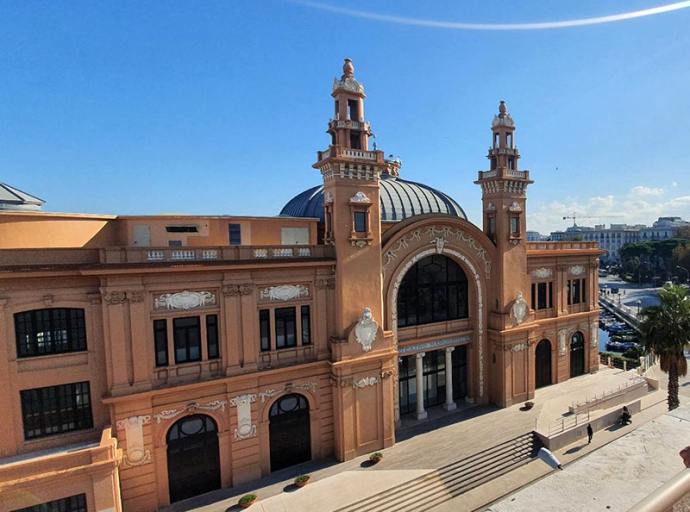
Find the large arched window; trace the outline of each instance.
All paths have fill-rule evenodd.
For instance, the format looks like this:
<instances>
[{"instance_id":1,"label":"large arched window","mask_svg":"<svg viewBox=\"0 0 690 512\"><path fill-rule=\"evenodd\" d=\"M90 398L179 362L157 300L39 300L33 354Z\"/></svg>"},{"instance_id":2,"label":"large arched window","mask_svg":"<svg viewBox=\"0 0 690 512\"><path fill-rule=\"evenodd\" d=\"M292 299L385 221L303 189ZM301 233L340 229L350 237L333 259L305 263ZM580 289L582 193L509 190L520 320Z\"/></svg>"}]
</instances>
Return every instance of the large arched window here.
<instances>
[{"instance_id":1,"label":"large arched window","mask_svg":"<svg viewBox=\"0 0 690 512\"><path fill-rule=\"evenodd\" d=\"M398 327L403 327L464 318L468 318L468 284L466 275L458 264L450 258L440 255L434 255L425 258L416 263L408 272L403 279L398 294L397 310L398 314Z\"/></svg>"}]
</instances>

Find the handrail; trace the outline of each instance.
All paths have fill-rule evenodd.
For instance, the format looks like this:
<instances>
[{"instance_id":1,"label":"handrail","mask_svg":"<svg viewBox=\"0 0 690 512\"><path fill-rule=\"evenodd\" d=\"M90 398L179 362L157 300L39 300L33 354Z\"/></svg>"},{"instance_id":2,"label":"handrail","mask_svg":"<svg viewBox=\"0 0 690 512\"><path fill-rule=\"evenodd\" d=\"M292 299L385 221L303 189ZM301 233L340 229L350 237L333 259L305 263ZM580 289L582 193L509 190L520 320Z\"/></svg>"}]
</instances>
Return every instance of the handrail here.
<instances>
[{"instance_id":1,"label":"handrail","mask_svg":"<svg viewBox=\"0 0 690 512\"><path fill-rule=\"evenodd\" d=\"M676 505L687 502L690 498L690 468L687 468L656 489L650 494L631 508L628 512L669 512L673 511Z\"/></svg>"}]
</instances>

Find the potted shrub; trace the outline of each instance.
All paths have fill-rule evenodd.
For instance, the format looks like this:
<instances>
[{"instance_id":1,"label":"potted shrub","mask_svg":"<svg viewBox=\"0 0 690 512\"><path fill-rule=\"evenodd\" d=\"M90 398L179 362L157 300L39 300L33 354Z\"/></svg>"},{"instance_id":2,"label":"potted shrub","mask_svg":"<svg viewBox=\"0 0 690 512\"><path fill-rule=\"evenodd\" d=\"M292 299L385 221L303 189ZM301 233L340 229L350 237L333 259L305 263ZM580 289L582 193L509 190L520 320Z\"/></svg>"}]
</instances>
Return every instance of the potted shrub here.
<instances>
[{"instance_id":1,"label":"potted shrub","mask_svg":"<svg viewBox=\"0 0 690 512\"><path fill-rule=\"evenodd\" d=\"M310 479L310 475L306 474L302 474L297 476L294 480L294 484L298 487L303 487L308 483Z\"/></svg>"},{"instance_id":2,"label":"potted shrub","mask_svg":"<svg viewBox=\"0 0 690 512\"><path fill-rule=\"evenodd\" d=\"M526 401L524 405L525 409L529 410L534 407L534 402L530 401Z\"/></svg>"},{"instance_id":3,"label":"potted shrub","mask_svg":"<svg viewBox=\"0 0 690 512\"><path fill-rule=\"evenodd\" d=\"M383 459L383 455L381 452L377 452L370 455L369 459L372 464L376 464L377 463L381 460Z\"/></svg>"},{"instance_id":4,"label":"potted shrub","mask_svg":"<svg viewBox=\"0 0 690 512\"><path fill-rule=\"evenodd\" d=\"M240 506L243 508L247 508L249 507L258 500L258 495L254 493L250 493L245 495L239 499L238 504Z\"/></svg>"}]
</instances>

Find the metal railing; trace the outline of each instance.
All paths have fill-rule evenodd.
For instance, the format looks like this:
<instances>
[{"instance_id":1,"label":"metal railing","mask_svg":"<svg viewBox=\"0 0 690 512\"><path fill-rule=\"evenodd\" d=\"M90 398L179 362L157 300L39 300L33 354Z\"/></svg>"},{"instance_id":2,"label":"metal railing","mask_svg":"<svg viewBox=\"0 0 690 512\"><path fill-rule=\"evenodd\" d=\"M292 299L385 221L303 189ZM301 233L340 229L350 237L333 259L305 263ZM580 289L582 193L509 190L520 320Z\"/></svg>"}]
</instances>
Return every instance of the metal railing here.
<instances>
[{"instance_id":1,"label":"metal railing","mask_svg":"<svg viewBox=\"0 0 690 512\"><path fill-rule=\"evenodd\" d=\"M590 422L590 412L588 411L585 413L579 413L564 417L555 422L551 423L548 427L549 437L566 431Z\"/></svg>"},{"instance_id":2,"label":"metal railing","mask_svg":"<svg viewBox=\"0 0 690 512\"><path fill-rule=\"evenodd\" d=\"M569 410L573 413L580 413L584 410L590 411L593 408L597 407L603 403L614 398L624 395L635 389L647 386L647 382L644 378L635 376L629 381L622 385L604 392L600 395L596 394L591 398L586 398L584 401L572 402Z\"/></svg>"}]
</instances>

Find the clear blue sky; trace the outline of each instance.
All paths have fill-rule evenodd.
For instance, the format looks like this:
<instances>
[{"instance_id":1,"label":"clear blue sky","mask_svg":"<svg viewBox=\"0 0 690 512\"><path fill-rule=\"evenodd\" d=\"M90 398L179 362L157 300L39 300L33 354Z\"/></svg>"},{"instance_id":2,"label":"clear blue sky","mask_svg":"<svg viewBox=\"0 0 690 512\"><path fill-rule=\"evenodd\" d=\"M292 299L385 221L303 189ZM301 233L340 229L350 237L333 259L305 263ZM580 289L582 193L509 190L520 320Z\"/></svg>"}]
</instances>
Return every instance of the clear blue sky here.
<instances>
[{"instance_id":1,"label":"clear blue sky","mask_svg":"<svg viewBox=\"0 0 690 512\"><path fill-rule=\"evenodd\" d=\"M403 158L402 177L437 187L458 200L475 224L480 218L480 190L473 182L479 169L486 169L491 120L500 100L505 100L516 122L522 168L530 169L535 183L528 190L528 228L545 231L567 227L562 214L618 216L577 222L650 222L663 213L690 217L689 129L690 107L690 9L608 24L538 31L465 31L401 25L346 16L279 0L61 2L0 2L0 180L47 200L45 211L140 214L161 213L275 215L293 195L320 182L319 172L311 168L317 150L327 148L326 122L332 111L331 84L345 57L353 58L356 78L367 88L366 116L378 138L379 148ZM483 23L518 23L581 19L662 6L664 0L494 1L447 0L387 2L352 0L347 7L403 17Z\"/></svg>"}]
</instances>

